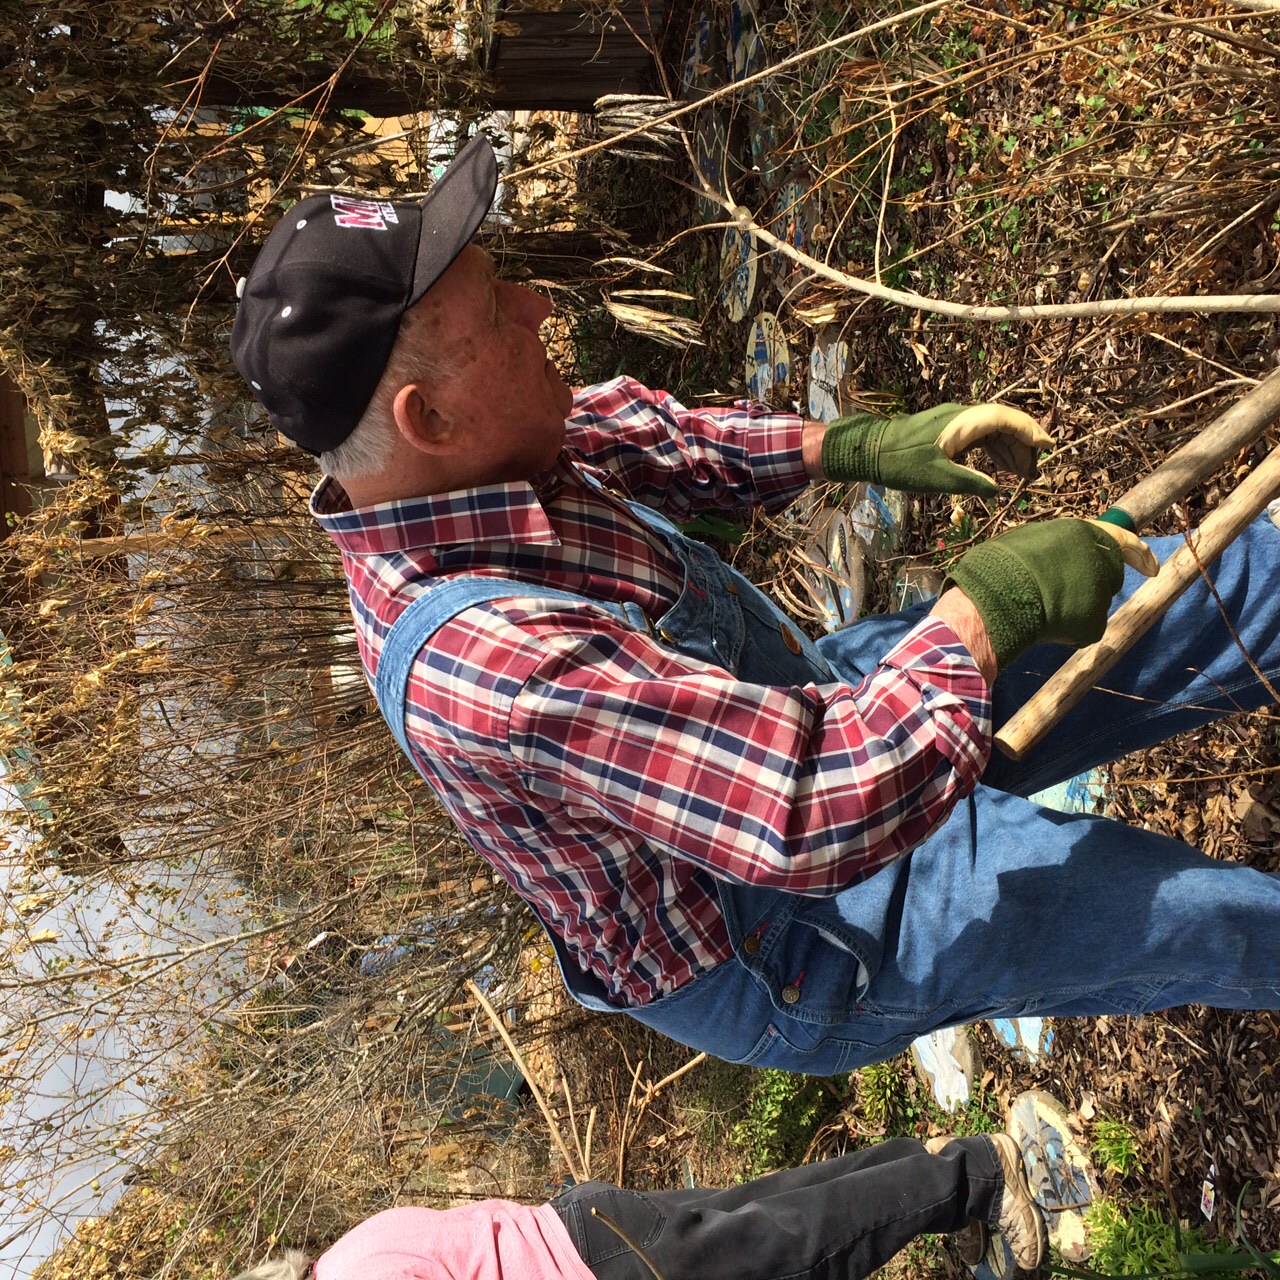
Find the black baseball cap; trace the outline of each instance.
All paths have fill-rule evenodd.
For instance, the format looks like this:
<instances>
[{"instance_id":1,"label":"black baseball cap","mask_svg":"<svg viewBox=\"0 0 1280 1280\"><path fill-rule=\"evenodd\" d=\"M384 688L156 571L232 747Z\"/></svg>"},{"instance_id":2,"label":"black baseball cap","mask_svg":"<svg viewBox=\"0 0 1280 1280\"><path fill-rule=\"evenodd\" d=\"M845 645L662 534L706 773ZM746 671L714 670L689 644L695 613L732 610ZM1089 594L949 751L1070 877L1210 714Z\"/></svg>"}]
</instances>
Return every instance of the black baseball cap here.
<instances>
[{"instance_id":1,"label":"black baseball cap","mask_svg":"<svg viewBox=\"0 0 1280 1280\"><path fill-rule=\"evenodd\" d=\"M296 204L272 230L244 282L231 339L232 358L278 430L314 455L335 447L349 435L365 411L386 366L405 310L418 301L460 255L491 208L497 182L496 158L487 140L479 135L468 142L420 202L400 202L335 190L311 196Z\"/></svg>"}]
</instances>

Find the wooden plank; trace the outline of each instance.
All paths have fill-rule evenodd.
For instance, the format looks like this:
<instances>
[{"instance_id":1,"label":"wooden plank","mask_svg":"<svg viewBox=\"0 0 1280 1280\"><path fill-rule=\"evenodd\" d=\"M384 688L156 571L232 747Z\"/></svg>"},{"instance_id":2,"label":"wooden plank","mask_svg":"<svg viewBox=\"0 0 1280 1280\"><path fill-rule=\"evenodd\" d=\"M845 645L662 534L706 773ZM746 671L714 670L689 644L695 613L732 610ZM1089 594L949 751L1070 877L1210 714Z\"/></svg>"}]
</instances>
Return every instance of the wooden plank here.
<instances>
[{"instance_id":1,"label":"wooden plank","mask_svg":"<svg viewBox=\"0 0 1280 1280\"><path fill-rule=\"evenodd\" d=\"M45 473L35 422L28 409L25 397L6 369L0 369L0 514L12 512L20 516L30 514L36 507L36 496L32 489L43 482ZM0 530L0 537L6 536L8 528L6 523Z\"/></svg>"},{"instance_id":2,"label":"wooden plank","mask_svg":"<svg viewBox=\"0 0 1280 1280\"><path fill-rule=\"evenodd\" d=\"M518 29L518 34L491 35L483 61L488 72L512 96L534 108L589 110L598 97L611 93L651 91L657 83L656 67L642 39L659 43L668 12L665 1L646 4L639 0L626 0L606 16L597 16L570 5L554 11L524 8L519 0L507 0L498 7L497 19Z\"/></svg>"}]
</instances>

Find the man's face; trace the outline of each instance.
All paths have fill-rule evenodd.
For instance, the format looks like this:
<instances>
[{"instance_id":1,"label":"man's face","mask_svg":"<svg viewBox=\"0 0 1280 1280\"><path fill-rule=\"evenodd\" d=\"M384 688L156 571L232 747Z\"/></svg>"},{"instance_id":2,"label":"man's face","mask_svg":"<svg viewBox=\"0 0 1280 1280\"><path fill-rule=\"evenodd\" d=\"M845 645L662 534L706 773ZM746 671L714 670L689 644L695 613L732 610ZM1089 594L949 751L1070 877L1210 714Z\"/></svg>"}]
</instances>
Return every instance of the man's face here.
<instances>
[{"instance_id":1,"label":"man's face","mask_svg":"<svg viewBox=\"0 0 1280 1280\"><path fill-rule=\"evenodd\" d=\"M432 386L431 401L450 420L466 444L475 469L474 485L529 478L553 464L564 439L564 423L572 403L572 393L548 356L538 330L553 310L549 301L538 293L509 282L496 280L490 255L471 244L412 310L417 326L446 373Z\"/></svg>"}]
</instances>

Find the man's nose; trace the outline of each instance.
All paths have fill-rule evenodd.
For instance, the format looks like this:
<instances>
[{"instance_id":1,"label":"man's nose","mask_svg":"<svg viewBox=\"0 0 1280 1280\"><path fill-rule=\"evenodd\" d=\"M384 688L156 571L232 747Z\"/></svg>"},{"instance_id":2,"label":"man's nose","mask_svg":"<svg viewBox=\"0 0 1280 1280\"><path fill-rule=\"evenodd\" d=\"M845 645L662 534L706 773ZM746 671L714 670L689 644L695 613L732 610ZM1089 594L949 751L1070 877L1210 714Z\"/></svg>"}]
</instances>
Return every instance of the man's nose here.
<instances>
[{"instance_id":1,"label":"man's nose","mask_svg":"<svg viewBox=\"0 0 1280 1280\"><path fill-rule=\"evenodd\" d=\"M516 294L520 317L523 323L536 330L552 313L554 309L550 299L538 292L521 285L510 285Z\"/></svg>"}]
</instances>

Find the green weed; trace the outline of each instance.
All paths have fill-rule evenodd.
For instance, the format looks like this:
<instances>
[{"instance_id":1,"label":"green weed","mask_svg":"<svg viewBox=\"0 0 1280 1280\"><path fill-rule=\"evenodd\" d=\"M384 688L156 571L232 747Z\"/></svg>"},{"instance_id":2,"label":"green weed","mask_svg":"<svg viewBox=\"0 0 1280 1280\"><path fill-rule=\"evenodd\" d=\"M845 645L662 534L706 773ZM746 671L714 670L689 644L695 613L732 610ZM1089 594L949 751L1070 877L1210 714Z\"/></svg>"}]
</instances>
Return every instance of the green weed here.
<instances>
[{"instance_id":1,"label":"green weed","mask_svg":"<svg viewBox=\"0 0 1280 1280\"><path fill-rule=\"evenodd\" d=\"M973 1136L998 1132L1004 1128L1002 1116L998 1110L996 1100L984 1090L974 1097L962 1108L953 1113L944 1113L938 1108L933 1117L936 1125L957 1137Z\"/></svg>"},{"instance_id":2,"label":"green weed","mask_svg":"<svg viewBox=\"0 0 1280 1280\"><path fill-rule=\"evenodd\" d=\"M1103 1169L1123 1177L1143 1172L1144 1165L1139 1153L1138 1138L1130 1127L1121 1121L1100 1116L1093 1125L1094 1139L1093 1149Z\"/></svg>"},{"instance_id":3,"label":"green weed","mask_svg":"<svg viewBox=\"0 0 1280 1280\"><path fill-rule=\"evenodd\" d=\"M856 1074L857 1093L859 1110L870 1128L887 1132L903 1110L906 1082L903 1072L891 1061L871 1064L858 1070Z\"/></svg>"},{"instance_id":4,"label":"green weed","mask_svg":"<svg viewBox=\"0 0 1280 1280\"><path fill-rule=\"evenodd\" d=\"M747 1104L746 1116L730 1129L730 1144L743 1153L747 1162L747 1176L754 1177L771 1170L802 1163L820 1126L835 1114L840 1100L838 1094L823 1079L768 1068L755 1074Z\"/></svg>"},{"instance_id":5,"label":"green weed","mask_svg":"<svg viewBox=\"0 0 1280 1280\"><path fill-rule=\"evenodd\" d=\"M725 1063L717 1059L709 1059L697 1074L698 1083L681 1107L682 1120L697 1134L699 1146L708 1149L721 1148L729 1142L729 1136L743 1110L755 1073L748 1068Z\"/></svg>"},{"instance_id":6,"label":"green weed","mask_svg":"<svg viewBox=\"0 0 1280 1280\"><path fill-rule=\"evenodd\" d=\"M294 0L294 6L305 19L321 18L331 23L339 25L349 40L367 39L378 42L388 42L394 31L394 23L386 14L386 8L372 0Z\"/></svg>"},{"instance_id":7,"label":"green weed","mask_svg":"<svg viewBox=\"0 0 1280 1280\"><path fill-rule=\"evenodd\" d=\"M941 51L941 62L945 68L952 69L971 62L979 57L980 51L976 41L972 38L970 25L961 23L951 27L943 41Z\"/></svg>"},{"instance_id":8,"label":"green weed","mask_svg":"<svg viewBox=\"0 0 1280 1280\"><path fill-rule=\"evenodd\" d=\"M735 544L742 540L746 531L744 527L714 513L700 513L699 515L678 525L682 532L700 540L719 539Z\"/></svg>"},{"instance_id":9,"label":"green weed","mask_svg":"<svg viewBox=\"0 0 1280 1280\"><path fill-rule=\"evenodd\" d=\"M1234 1251L1227 1242L1207 1242L1198 1227L1176 1228L1153 1205L1140 1203L1124 1209L1109 1200L1095 1200L1086 1211L1086 1225L1092 1245L1089 1268L1092 1273L1104 1276L1134 1275L1165 1276L1184 1274L1188 1269L1180 1254L1222 1254Z\"/></svg>"}]
</instances>

